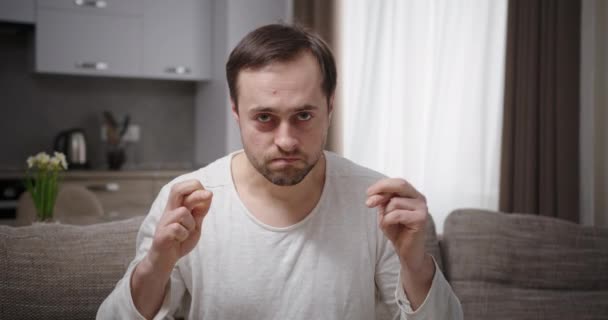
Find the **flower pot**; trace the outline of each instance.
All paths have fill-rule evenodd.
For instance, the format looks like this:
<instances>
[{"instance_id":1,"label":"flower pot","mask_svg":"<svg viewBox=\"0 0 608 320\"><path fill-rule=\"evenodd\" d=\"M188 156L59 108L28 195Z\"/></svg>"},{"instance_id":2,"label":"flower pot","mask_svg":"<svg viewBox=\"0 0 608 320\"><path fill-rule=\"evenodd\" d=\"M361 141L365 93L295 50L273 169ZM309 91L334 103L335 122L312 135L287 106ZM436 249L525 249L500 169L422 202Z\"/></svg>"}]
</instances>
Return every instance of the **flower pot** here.
<instances>
[{"instance_id":1,"label":"flower pot","mask_svg":"<svg viewBox=\"0 0 608 320\"><path fill-rule=\"evenodd\" d=\"M125 149L123 148L112 148L107 151L107 159L108 165L110 170L120 170L126 160L126 156Z\"/></svg>"}]
</instances>

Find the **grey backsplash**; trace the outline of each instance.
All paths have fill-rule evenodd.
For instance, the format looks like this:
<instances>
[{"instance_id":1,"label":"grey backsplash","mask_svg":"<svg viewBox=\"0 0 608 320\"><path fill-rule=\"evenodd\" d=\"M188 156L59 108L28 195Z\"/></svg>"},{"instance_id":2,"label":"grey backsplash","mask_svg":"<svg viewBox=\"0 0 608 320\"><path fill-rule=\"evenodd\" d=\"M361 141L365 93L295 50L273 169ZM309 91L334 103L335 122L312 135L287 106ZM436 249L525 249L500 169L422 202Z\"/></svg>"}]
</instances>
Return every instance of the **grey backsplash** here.
<instances>
[{"instance_id":1,"label":"grey backsplash","mask_svg":"<svg viewBox=\"0 0 608 320\"><path fill-rule=\"evenodd\" d=\"M107 109L121 119L127 114L131 114L131 123L138 124L141 130L140 141L128 145L126 168L176 168L191 165L193 161L194 126L193 128L195 84L190 82L56 75L34 73L33 52L33 30L29 28L13 31L9 28L0 26L0 168L23 167L27 156L40 151L51 151L55 135L62 130L76 127L84 129L87 138L88 156L93 168L102 169L106 167L104 147L101 137L102 112Z\"/></svg>"}]
</instances>

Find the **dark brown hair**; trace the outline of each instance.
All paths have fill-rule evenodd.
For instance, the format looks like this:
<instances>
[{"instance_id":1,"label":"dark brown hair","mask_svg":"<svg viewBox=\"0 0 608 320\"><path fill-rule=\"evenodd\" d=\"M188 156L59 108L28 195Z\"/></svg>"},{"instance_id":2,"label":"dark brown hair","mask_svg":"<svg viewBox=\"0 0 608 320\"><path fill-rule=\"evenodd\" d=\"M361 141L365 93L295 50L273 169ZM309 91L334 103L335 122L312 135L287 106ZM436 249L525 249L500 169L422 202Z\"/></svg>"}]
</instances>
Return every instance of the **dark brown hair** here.
<instances>
[{"instance_id":1,"label":"dark brown hair","mask_svg":"<svg viewBox=\"0 0 608 320\"><path fill-rule=\"evenodd\" d=\"M253 30L242 39L232 51L226 64L226 74L230 95L236 106L238 93L237 80L239 72L244 69L257 69L268 65L273 62L286 62L295 58L303 52L308 51L315 57L318 62L323 79L321 85L329 106L330 98L335 92L337 77L336 64L331 51L326 43L318 36L299 26L284 24L270 24Z\"/></svg>"}]
</instances>

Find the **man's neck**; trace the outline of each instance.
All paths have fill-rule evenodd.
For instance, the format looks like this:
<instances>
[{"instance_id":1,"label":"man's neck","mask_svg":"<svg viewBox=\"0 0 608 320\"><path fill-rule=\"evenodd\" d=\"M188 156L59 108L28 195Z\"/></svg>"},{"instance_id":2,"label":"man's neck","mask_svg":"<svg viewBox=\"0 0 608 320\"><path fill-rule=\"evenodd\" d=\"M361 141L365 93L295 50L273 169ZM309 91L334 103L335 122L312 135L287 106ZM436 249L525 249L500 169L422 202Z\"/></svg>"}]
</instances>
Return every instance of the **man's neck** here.
<instances>
[{"instance_id":1,"label":"man's neck","mask_svg":"<svg viewBox=\"0 0 608 320\"><path fill-rule=\"evenodd\" d=\"M233 169L233 179L235 179L235 183L252 191L255 195L273 199L277 201L293 203L296 202L310 194L312 190L322 190L325 178L325 157L323 153L318 162L304 179L298 184L291 186L279 186L274 184L269 181L255 169L246 156L244 152L234 155L232 167ZM238 179L243 179L240 181L236 181Z\"/></svg>"},{"instance_id":2,"label":"man's neck","mask_svg":"<svg viewBox=\"0 0 608 320\"><path fill-rule=\"evenodd\" d=\"M306 177L299 183L293 186L277 186L269 181L254 168L245 154L241 152L233 157L231 165L233 179L239 195L252 214L264 222L271 225L283 225L299 221L310 213L319 200L325 183L325 174L326 160L324 154ZM265 215L270 212L274 212L283 217L274 217ZM292 216L286 218L287 213Z\"/></svg>"}]
</instances>

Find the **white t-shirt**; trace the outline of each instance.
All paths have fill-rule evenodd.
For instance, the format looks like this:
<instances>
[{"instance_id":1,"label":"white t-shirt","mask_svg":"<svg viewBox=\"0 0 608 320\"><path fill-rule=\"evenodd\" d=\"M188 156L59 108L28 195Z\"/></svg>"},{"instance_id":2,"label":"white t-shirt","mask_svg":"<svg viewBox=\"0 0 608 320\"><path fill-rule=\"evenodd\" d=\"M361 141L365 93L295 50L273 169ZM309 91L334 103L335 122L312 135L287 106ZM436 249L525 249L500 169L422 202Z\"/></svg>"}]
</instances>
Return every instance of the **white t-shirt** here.
<instances>
[{"instance_id":1,"label":"white t-shirt","mask_svg":"<svg viewBox=\"0 0 608 320\"><path fill-rule=\"evenodd\" d=\"M232 179L230 162L235 153L222 158L200 170L180 176L162 188L138 233L136 256L122 279L100 307L97 317L103 319L143 319L134 306L130 289L131 274L135 266L145 256L151 245L155 227L165 207L171 186L177 182L189 179L198 179L205 188L212 191L214 195L210 209L203 222L201 239L191 253L179 260L173 271L165 299L156 319L171 318L180 305L190 319L400 319L462 319L460 303L437 267L431 289L424 303L416 312L412 312L399 280L399 261L391 245L377 225L376 210L365 207L367 188L384 176L357 165L330 152L326 152L326 178L321 197L317 205L305 219L289 227L279 228L269 226L256 219L241 202Z\"/></svg>"}]
</instances>

